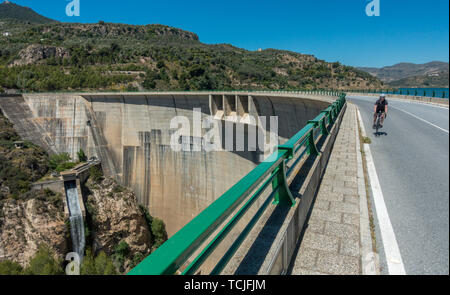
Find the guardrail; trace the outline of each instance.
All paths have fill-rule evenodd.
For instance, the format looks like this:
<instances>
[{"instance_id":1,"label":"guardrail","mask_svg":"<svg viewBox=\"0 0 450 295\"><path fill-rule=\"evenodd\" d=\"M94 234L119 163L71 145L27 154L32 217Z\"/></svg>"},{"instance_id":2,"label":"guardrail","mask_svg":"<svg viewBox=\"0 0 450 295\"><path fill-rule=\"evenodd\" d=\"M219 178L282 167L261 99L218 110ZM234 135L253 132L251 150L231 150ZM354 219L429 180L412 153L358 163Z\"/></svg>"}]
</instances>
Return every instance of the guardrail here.
<instances>
[{"instance_id":1,"label":"guardrail","mask_svg":"<svg viewBox=\"0 0 450 295\"><path fill-rule=\"evenodd\" d=\"M167 92L172 93L212 93L210 92L221 93L226 92L233 93L246 93L250 92L257 93L275 93L298 94L323 95L332 96L338 96L343 91L329 90L247 90L228 90L194 90L190 91L182 90L169 90L165 91L159 90L128 91L113 90L99 91L62 91L40 92L28 92L16 91L13 93L0 93L0 96L8 97L9 96L19 96L23 94L79 94L112 93L118 94L123 93L163 93Z\"/></svg>"},{"instance_id":2,"label":"guardrail","mask_svg":"<svg viewBox=\"0 0 450 295\"><path fill-rule=\"evenodd\" d=\"M384 93L392 95L418 96L430 98L445 99L449 99L449 90L442 88L443 89L437 88L396 88L392 89L354 89L344 90L345 92L352 93L360 93L375 94L379 94Z\"/></svg>"},{"instance_id":3,"label":"guardrail","mask_svg":"<svg viewBox=\"0 0 450 295\"><path fill-rule=\"evenodd\" d=\"M328 136L330 130L345 104L345 94L339 94L339 98L284 144L279 146L277 150L232 187L139 264L127 274L132 275L154 275L175 274L186 262L211 236L215 231L220 230L183 271L182 274L194 274L248 210L271 184L272 188L271 193L248 223L212 270L211 274L220 274L273 199L273 204L290 206L294 206L296 202L291 193L286 179L300 161L306 154L313 155L319 155L315 142L315 133ZM288 170L287 166L288 162L293 162ZM228 222L222 227L226 220ZM234 212L234 216L229 217Z\"/></svg>"}]
</instances>

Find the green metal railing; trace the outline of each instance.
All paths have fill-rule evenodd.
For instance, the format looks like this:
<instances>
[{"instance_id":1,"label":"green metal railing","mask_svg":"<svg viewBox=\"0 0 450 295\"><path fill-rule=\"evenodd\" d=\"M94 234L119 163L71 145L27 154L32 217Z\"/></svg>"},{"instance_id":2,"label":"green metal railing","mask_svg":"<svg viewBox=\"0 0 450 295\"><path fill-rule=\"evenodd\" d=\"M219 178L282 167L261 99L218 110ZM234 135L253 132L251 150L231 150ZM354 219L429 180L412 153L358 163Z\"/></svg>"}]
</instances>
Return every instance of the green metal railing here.
<instances>
[{"instance_id":1,"label":"green metal railing","mask_svg":"<svg viewBox=\"0 0 450 295\"><path fill-rule=\"evenodd\" d=\"M109 90L100 91L90 90L74 90L70 91L66 90L57 91L35 92L30 92L18 90L12 95L31 94L39 94L43 93L50 94L88 94L121 93L130 93L128 94L137 93L135 94L144 93L158 93L158 94L166 92L173 93L238 93L246 93L250 92L255 93L269 93L274 94L278 93L291 94L303 94L316 95L339 96L342 91L330 90L256 90L258 89L250 90L241 90L237 89L233 90L232 89L228 90L194 90L190 91L182 90L147 90L125 91L109 89ZM0 95L10 95L12 94L0 93Z\"/></svg>"},{"instance_id":2,"label":"green metal railing","mask_svg":"<svg viewBox=\"0 0 450 295\"><path fill-rule=\"evenodd\" d=\"M315 136L318 132L325 136L329 135L329 131L338 117L346 101L345 94L338 94L339 98L283 145L278 146L277 150L232 187L139 264L127 274L132 275L152 275L175 274L186 262L210 237L216 230L221 229L208 243L188 266L183 270L182 274L194 274L248 210L269 186L273 186L270 194L232 244L212 270L211 274L219 274L227 264L270 203L290 206L294 206L296 202L288 188L287 177L305 154L314 155L319 155L315 142ZM241 205L239 209L230 219L230 215ZM293 162L291 167L287 168L288 162ZM227 222L222 228L220 227L226 220ZM302 153L297 154L303 146Z\"/></svg>"}]
</instances>

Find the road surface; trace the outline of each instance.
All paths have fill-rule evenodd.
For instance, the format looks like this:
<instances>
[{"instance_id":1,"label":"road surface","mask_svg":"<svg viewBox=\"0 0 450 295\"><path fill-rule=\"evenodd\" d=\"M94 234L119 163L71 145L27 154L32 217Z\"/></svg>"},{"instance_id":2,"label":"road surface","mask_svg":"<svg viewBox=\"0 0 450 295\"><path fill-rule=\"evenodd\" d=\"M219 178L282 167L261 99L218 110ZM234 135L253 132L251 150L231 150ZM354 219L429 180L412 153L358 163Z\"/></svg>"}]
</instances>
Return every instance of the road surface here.
<instances>
[{"instance_id":1,"label":"road surface","mask_svg":"<svg viewBox=\"0 0 450 295\"><path fill-rule=\"evenodd\" d=\"M367 135L372 141L370 147L385 203L400 252L406 274L449 274L449 109L417 103L401 101L387 98L389 105L388 115L382 130L387 134L376 137L372 128L373 109L376 98L348 96L348 100L357 105L360 111ZM380 257L383 274L388 274L384 252L384 244L381 238L378 220L375 220L377 236L377 246ZM372 209L376 218L376 209L372 203Z\"/></svg>"}]
</instances>

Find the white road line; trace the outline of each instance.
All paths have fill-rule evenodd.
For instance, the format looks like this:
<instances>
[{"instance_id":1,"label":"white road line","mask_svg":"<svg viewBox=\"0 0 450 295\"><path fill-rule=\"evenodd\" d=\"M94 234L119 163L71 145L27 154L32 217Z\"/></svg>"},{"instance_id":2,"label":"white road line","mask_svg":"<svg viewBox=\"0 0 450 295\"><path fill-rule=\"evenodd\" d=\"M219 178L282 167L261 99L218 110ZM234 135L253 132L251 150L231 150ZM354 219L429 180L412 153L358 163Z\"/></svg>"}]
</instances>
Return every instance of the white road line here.
<instances>
[{"instance_id":1,"label":"white road line","mask_svg":"<svg viewBox=\"0 0 450 295\"><path fill-rule=\"evenodd\" d=\"M382 238L383 246L387 262L389 275L405 275L406 273L394 231L392 226L384 199L378 176L375 167L369 144L364 144L364 148L365 156L369 177L375 207L379 226ZM365 134L365 130L359 109L358 111L358 116L363 135Z\"/></svg>"},{"instance_id":2,"label":"white road line","mask_svg":"<svg viewBox=\"0 0 450 295\"><path fill-rule=\"evenodd\" d=\"M394 98L387 96L388 101L394 101L404 103L413 104L422 106L426 106L431 107L443 109L448 111L449 109L449 107L437 105L437 103L431 103L416 101L406 99L402 99ZM352 95L346 97L351 98L367 98L374 101L379 98L378 97L370 96L350 96Z\"/></svg>"},{"instance_id":3,"label":"white road line","mask_svg":"<svg viewBox=\"0 0 450 295\"><path fill-rule=\"evenodd\" d=\"M447 133L449 133L449 131L438 126L426 120L415 115L411 113L391 106L391 108L393 108L395 109L403 112L410 115L411 116L415 117L415 118L420 120L430 125L443 131Z\"/></svg>"}]
</instances>

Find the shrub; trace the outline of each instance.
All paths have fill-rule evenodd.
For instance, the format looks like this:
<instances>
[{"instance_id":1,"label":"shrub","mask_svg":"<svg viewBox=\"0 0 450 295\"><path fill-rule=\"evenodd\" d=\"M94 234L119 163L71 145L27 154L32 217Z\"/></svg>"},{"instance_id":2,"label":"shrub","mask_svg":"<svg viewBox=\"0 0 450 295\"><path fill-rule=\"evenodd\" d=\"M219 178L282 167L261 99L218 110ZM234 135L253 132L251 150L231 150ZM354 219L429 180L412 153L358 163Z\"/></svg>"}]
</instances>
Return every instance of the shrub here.
<instances>
[{"instance_id":1,"label":"shrub","mask_svg":"<svg viewBox=\"0 0 450 295\"><path fill-rule=\"evenodd\" d=\"M139 264L145 257L142 253L138 252L136 252L131 262L130 267L133 268Z\"/></svg>"},{"instance_id":2,"label":"shrub","mask_svg":"<svg viewBox=\"0 0 450 295\"><path fill-rule=\"evenodd\" d=\"M113 263L111 259L102 251L95 258L91 250L88 248L82 262L80 271L81 275L116 275L117 273Z\"/></svg>"},{"instance_id":3,"label":"shrub","mask_svg":"<svg viewBox=\"0 0 450 295\"><path fill-rule=\"evenodd\" d=\"M63 197L62 197L61 193L56 193L50 189L46 188L44 190L44 195L46 200L50 201L52 204L58 208L62 208L62 201Z\"/></svg>"},{"instance_id":4,"label":"shrub","mask_svg":"<svg viewBox=\"0 0 450 295\"><path fill-rule=\"evenodd\" d=\"M90 177L95 183L99 183L103 178L103 174L101 170L96 166L91 166L89 171L90 175Z\"/></svg>"},{"instance_id":5,"label":"shrub","mask_svg":"<svg viewBox=\"0 0 450 295\"><path fill-rule=\"evenodd\" d=\"M165 65L163 61L158 61L156 66L158 66L156 67L160 69L164 67Z\"/></svg>"},{"instance_id":6,"label":"shrub","mask_svg":"<svg viewBox=\"0 0 450 295\"><path fill-rule=\"evenodd\" d=\"M80 149L78 153L77 154L79 162L85 162L87 161L87 157L83 149Z\"/></svg>"},{"instance_id":7,"label":"shrub","mask_svg":"<svg viewBox=\"0 0 450 295\"><path fill-rule=\"evenodd\" d=\"M52 250L46 244L41 244L37 252L30 262L29 266L24 270L24 274L31 275L60 275L64 274L62 266L62 262L54 258L54 254Z\"/></svg>"},{"instance_id":8,"label":"shrub","mask_svg":"<svg viewBox=\"0 0 450 295\"><path fill-rule=\"evenodd\" d=\"M204 74L205 73L205 69L201 66L199 65L195 65L189 69L189 75L192 77L198 77Z\"/></svg>"},{"instance_id":9,"label":"shrub","mask_svg":"<svg viewBox=\"0 0 450 295\"><path fill-rule=\"evenodd\" d=\"M0 275L21 275L23 271L23 269L20 264L10 261L1 261L0 264Z\"/></svg>"},{"instance_id":10,"label":"shrub","mask_svg":"<svg viewBox=\"0 0 450 295\"><path fill-rule=\"evenodd\" d=\"M113 255L114 259L114 263L117 268L119 271L123 271L124 270L123 267L125 260L130 251L130 248L126 241L122 240L116 247Z\"/></svg>"},{"instance_id":11,"label":"shrub","mask_svg":"<svg viewBox=\"0 0 450 295\"><path fill-rule=\"evenodd\" d=\"M123 240L116 246L115 250L115 254L120 256L125 257L129 254L130 248L126 241Z\"/></svg>"},{"instance_id":12,"label":"shrub","mask_svg":"<svg viewBox=\"0 0 450 295\"><path fill-rule=\"evenodd\" d=\"M114 186L114 187L112 191L114 193L120 193L124 191L124 188L122 186L118 185Z\"/></svg>"},{"instance_id":13,"label":"shrub","mask_svg":"<svg viewBox=\"0 0 450 295\"><path fill-rule=\"evenodd\" d=\"M70 169L74 167L74 163L70 162L70 155L67 153L63 153L59 154L51 155L49 159L49 165L50 169L55 170L59 172L63 171L66 169ZM68 164L68 163L70 163L72 164Z\"/></svg>"},{"instance_id":14,"label":"shrub","mask_svg":"<svg viewBox=\"0 0 450 295\"><path fill-rule=\"evenodd\" d=\"M157 218L153 218L151 226L151 230L153 235L155 239L153 247L156 248L163 244L167 239L167 235L164 222L161 219Z\"/></svg>"}]
</instances>

